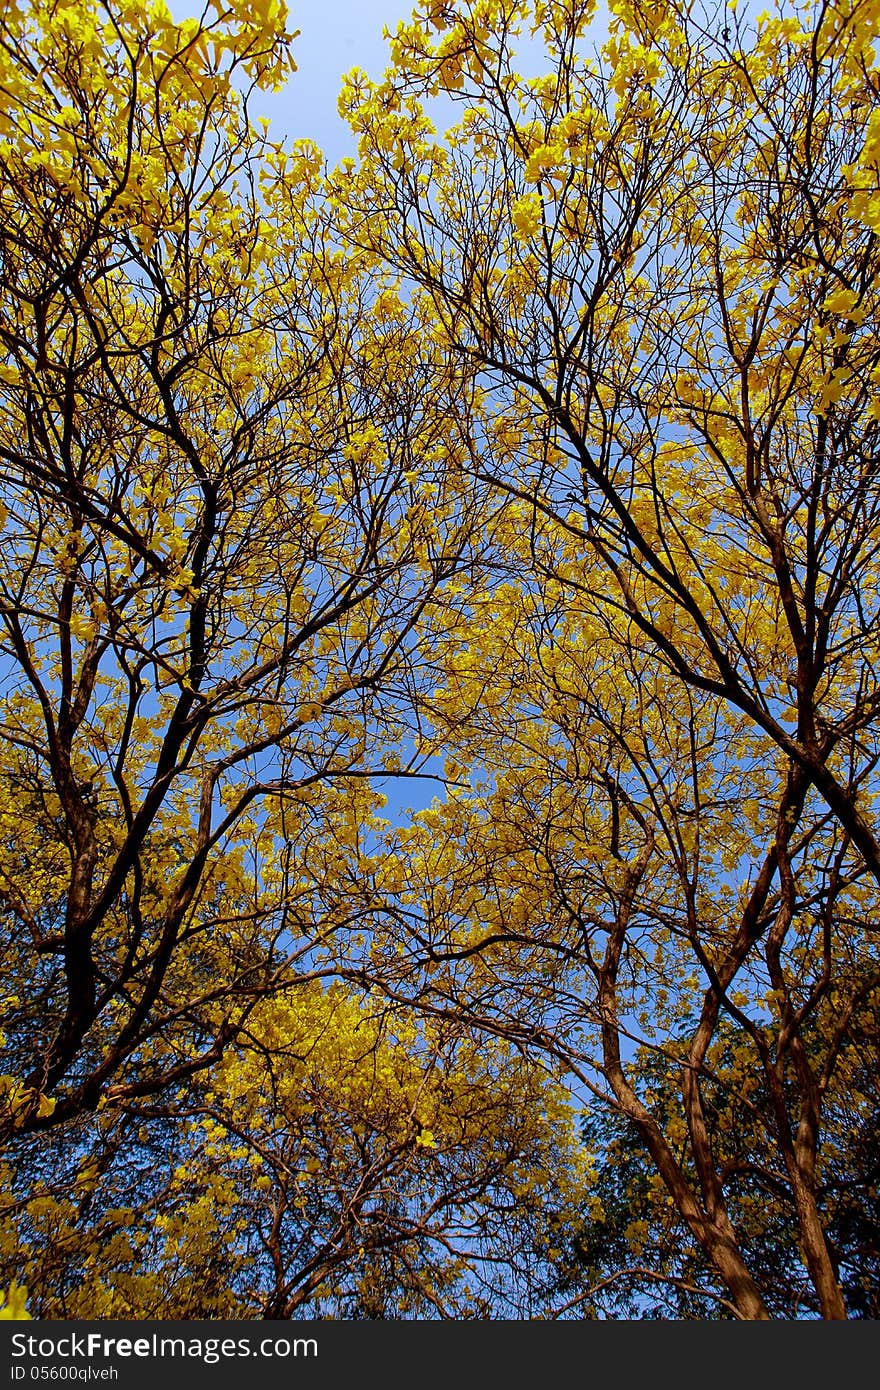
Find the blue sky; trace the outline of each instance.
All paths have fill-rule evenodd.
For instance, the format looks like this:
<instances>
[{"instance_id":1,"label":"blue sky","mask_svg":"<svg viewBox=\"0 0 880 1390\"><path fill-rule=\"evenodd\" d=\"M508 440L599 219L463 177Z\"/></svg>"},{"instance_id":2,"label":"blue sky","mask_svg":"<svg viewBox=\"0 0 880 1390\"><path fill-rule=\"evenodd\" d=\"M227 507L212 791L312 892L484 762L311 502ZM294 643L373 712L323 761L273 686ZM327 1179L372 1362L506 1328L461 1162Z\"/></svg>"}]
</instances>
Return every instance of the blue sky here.
<instances>
[{"instance_id":1,"label":"blue sky","mask_svg":"<svg viewBox=\"0 0 880 1390\"><path fill-rule=\"evenodd\" d=\"M380 76L389 62L388 48L383 38L384 25L393 31L401 20L409 19L415 0L290 0L289 28L301 30L294 49L298 69L283 93L261 96L251 104L255 114L264 114L272 119L272 137L280 140L311 138L320 145L331 164L355 152L354 140L337 113L336 105L343 73L360 66L374 77Z\"/></svg>"}]
</instances>

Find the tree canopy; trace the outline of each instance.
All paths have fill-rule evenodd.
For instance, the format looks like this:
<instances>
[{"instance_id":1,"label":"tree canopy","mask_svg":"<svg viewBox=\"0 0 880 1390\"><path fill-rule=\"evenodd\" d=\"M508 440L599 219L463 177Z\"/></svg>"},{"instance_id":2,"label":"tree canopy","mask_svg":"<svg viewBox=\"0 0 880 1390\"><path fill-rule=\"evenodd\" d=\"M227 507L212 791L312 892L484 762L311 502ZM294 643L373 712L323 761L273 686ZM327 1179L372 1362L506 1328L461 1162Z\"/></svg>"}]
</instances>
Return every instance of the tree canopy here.
<instances>
[{"instance_id":1,"label":"tree canopy","mask_svg":"<svg viewBox=\"0 0 880 1390\"><path fill-rule=\"evenodd\" d=\"M0 888L5 1195L0 1284L43 1316L174 1317L876 1317L878 1059L880 372L880 13L874 0L785 4L772 14L615 0L605 32L582 0L429 0L392 37L386 75L349 74L340 99L359 154L330 170L313 144L281 142L250 113L255 90L282 83L293 68L285 7L258 0L175 21L162 4L28 1L6 11L0 52L0 564ZM426 810L395 809L424 777L438 793Z\"/></svg>"}]
</instances>

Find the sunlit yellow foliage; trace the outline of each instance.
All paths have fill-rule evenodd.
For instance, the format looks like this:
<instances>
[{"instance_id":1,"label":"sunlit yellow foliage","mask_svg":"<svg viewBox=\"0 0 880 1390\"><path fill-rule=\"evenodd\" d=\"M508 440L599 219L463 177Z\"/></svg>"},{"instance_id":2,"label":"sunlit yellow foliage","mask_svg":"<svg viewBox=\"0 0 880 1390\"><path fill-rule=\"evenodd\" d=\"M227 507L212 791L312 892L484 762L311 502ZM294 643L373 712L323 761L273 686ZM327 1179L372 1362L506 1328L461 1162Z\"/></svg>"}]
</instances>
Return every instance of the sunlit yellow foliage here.
<instances>
[{"instance_id":1,"label":"sunlit yellow foliage","mask_svg":"<svg viewBox=\"0 0 880 1390\"><path fill-rule=\"evenodd\" d=\"M0 904L3 920L0 1128L7 1144L0 1266L12 1306L50 1317L533 1316L614 1312L619 1280L657 1280L678 1312L838 1317L873 1305L843 1246L873 1220L857 1132L877 1106L865 1058L876 1047L880 614L880 243L877 0L795 1L758 16L656 0L614 0L601 31L593 0L427 0L392 34L386 74L350 73L339 98L359 153L330 172L313 142L277 140L248 114L251 87L276 88L294 68L283 3L245 0L176 19L163 3L30 0L7 7L0 53L0 659ZM592 1107L574 1136L571 1096ZM398 812L412 786L422 810Z\"/></svg>"},{"instance_id":2,"label":"sunlit yellow foliage","mask_svg":"<svg viewBox=\"0 0 880 1390\"><path fill-rule=\"evenodd\" d=\"M435 318L434 336L474 381L467 471L508 502L493 528L493 577L466 587L462 618L436 610L438 678L424 711L447 745L454 792L393 835L394 884L409 909L405 929L387 906L388 945L375 962L398 989L456 1002L525 1047L550 1048L624 1116L657 1169L652 1177L737 1316L764 1317L776 1296L739 1250L711 1137L710 1076L772 1104L773 1162L791 1193L812 1308L825 1317L845 1316L820 1171L819 1114L848 1047L847 1022L877 990L872 921L880 872L877 808L877 384L880 265L877 243L877 3L783 5L760 17L638 0L615 0L598 52L584 40L592 5L487 5L461 0L419 12L397 32L383 80L351 79L341 105L359 139L361 167L335 189L347 237L412 284ZM629 1062L631 1039L685 1060L659 1102ZM736 1083L711 1049L722 1019L739 1029ZM649 1227L641 1214L618 1228L635 1264L647 1258ZM444 143L428 127L443 91L463 113ZM407 112L388 159L387 111ZM744 1208L743 1249L758 1217Z\"/></svg>"}]
</instances>

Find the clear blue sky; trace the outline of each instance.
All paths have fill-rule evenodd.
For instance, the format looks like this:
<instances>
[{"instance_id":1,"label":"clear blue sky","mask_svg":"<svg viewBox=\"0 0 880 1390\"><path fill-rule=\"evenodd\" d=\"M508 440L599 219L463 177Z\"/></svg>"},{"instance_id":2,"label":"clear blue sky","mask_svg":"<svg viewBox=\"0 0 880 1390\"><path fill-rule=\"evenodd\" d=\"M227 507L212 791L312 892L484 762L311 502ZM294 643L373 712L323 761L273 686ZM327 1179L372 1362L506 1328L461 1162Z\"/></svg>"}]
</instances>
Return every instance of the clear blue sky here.
<instances>
[{"instance_id":1,"label":"clear blue sky","mask_svg":"<svg viewBox=\"0 0 880 1390\"><path fill-rule=\"evenodd\" d=\"M382 36L384 25L393 31L399 22L409 18L415 0L288 0L290 11L289 27L301 31L294 48L298 69L285 90L277 95L262 95L252 103L253 112L271 117L273 138L282 139L312 138L320 145L331 164L355 151L352 137L337 114L336 104L343 74L356 66L363 68L373 77L381 76L389 61L388 48Z\"/></svg>"}]
</instances>

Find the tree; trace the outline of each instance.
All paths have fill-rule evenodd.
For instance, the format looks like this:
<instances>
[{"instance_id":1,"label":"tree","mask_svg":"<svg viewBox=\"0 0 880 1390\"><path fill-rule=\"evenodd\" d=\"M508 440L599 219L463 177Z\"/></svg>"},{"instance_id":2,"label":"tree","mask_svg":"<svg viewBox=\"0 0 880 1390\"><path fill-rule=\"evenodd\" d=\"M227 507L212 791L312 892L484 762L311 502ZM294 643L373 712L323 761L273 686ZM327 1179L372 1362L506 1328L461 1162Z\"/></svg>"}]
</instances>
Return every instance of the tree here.
<instances>
[{"instance_id":1,"label":"tree","mask_svg":"<svg viewBox=\"0 0 880 1390\"><path fill-rule=\"evenodd\" d=\"M259 1000L297 977L307 981L328 968L316 953L335 925L312 917L299 866L329 815L364 827L377 800L367 780L406 734L411 695L420 680L414 633L423 606L471 555L473 491L446 488L438 471L455 384L442 360L412 350L412 314L390 293L376 303L376 288L335 243L319 193L320 153L304 143L285 154L248 117L249 88L279 82L290 66L284 9L273 3L218 10L214 20L174 22L164 7L76 2L14 6L3 18L0 254L3 532L0 608L4 678L0 876L6 932L4 1125L9 1132L64 1123L109 1098L148 1096L216 1064Z\"/></svg>"},{"instance_id":2,"label":"tree","mask_svg":"<svg viewBox=\"0 0 880 1390\"><path fill-rule=\"evenodd\" d=\"M476 1315L541 1306L555 1282L544 1195L563 1208L579 1180L577 1145L559 1086L529 1063L447 1028L427 1030L326 982L362 924L344 901L324 912L329 878L342 888L351 857L379 835L377 777L418 774L426 759L412 703L433 662L419 635L425 606L454 608L451 580L475 566L494 507L443 464L454 443L461 381L425 342L417 310L337 242L321 187L321 154L308 143L282 150L248 116L250 89L278 81L291 66L283 6L255 3L176 23L164 7L77 2L7 8L0 51L2 564L0 586L4 691L0 756L4 1193L0 1261L10 1309L47 1317Z\"/></svg>"},{"instance_id":3,"label":"tree","mask_svg":"<svg viewBox=\"0 0 880 1390\"><path fill-rule=\"evenodd\" d=\"M576 1303L591 1297L611 1316L646 1316L646 1303L655 1317L717 1317L722 1295L694 1251L677 1213L665 1204L665 1193L635 1133L615 1110L596 1107L585 1126L585 1140L592 1151L604 1156L591 1197L591 1212L571 1246L571 1270L563 1277ZM743 1042L721 1021L706 1089L719 1165L726 1175L726 1193L749 1266L755 1270L771 1312L778 1317L817 1315L816 1297L800 1259L791 1189L765 1136L773 1130L772 1118L763 1113L756 1122L753 1107L766 1104L766 1095L749 1083L754 1068L733 1050ZM876 1074L863 1064L876 1050L876 1041L851 1028L855 1065L843 1071L824 1109L825 1154L819 1200L850 1316L875 1319L878 1257L877 1159L868 1136L876 1130ZM642 1093L653 1093L659 1109L676 1107L677 1066L646 1048L635 1064ZM579 1289L584 1267L588 1270L589 1292ZM639 1268L628 1271L636 1246ZM873 1028L874 1019L859 1020Z\"/></svg>"},{"instance_id":4,"label":"tree","mask_svg":"<svg viewBox=\"0 0 880 1390\"><path fill-rule=\"evenodd\" d=\"M19 1145L16 1169L5 1172L0 1267L26 1282L33 1316L130 1318L469 1317L528 1316L551 1307L562 1243L548 1213L579 1208L586 1173L564 1090L510 1051L445 1027L423 1027L371 1012L337 984L324 991L316 985L256 1005L245 1036L184 1092L126 1106L107 1106L49 1134L32 1134Z\"/></svg>"},{"instance_id":5,"label":"tree","mask_svg":"<svg viewBox=\"0 0 880 1390\"><path fill-rule=\"evenodd\" d=\"M425 816L408 847L410 892L431 884L408 914L386 905L389 935L410 942L410 974L388 953L389 988L556 1054L634 1128L685 1230L738 1317L767 1317L768 1304L736 1226L711 1093L714 1043L723 1019L737 1030L737 1055L759 1095L776 1173L791 1198L800 1252L822 1317L847 1315L821 1191L834 1133L824 1133L831 1090L852 1065L854 1021L878 999L874 925L880 865L875 815L877 738L875 543L878 494L878 191L876 7L865 3L792 7L756 22L669 5L617 4L597 63L584 52L590 4L432 3L397 31L384 82L353 74L343 100L361 140L362 169L337 180L351 238L408 279L478 401L464 470L510 500L493 591L469 594L471 629L448 628L444 683L424 709L465 761L490 775L484 795ZM680 1066L677 1107L642 1092L631 1036ZM444 144L435 139L424 103L442 92L463 105L463 119ZM520 24L544 46L547 73L525 81L514 70ZM423 962L450 966L439 985L418 983ZM679 1027L688 1011L694 1020L683 1055Z\"/></svg>"},{"instance_id":6,"label":"tree","mask_svg":"<svg viewBox=\"0 0 880 1390\"><path fill-rule=\"evenodd\" d=\"M313 145L276 145L249 120L249 87L280 81L290 62L283 7L260 0L175 23L162 6L36 2L6 11L0 56L0 444L3 701L0 782L4 1068L0 1091L8 1178L0 1276L17 1310L25 1282L40 1313L209 1316L581 1316L646 1307L743 1318L869 1313L877 1230L870 1161L858 1137L876 1118L878 835L877 825L878 171L876 0L807 4L762 19L620 0L598 54L587 54L594 8L580 0L432 0L396 33L384 81L354 73L342 95L361 153L326 178ZM436 771L446 796L402 826L383 824L381 783ZM574 1148L563 1085L592 1097L584 1154ZM441 141L428 118L433 98L461 103L462 122ZM526 27L547 69L529 80L514 71Z\"/></svg>"}]
</instances>

